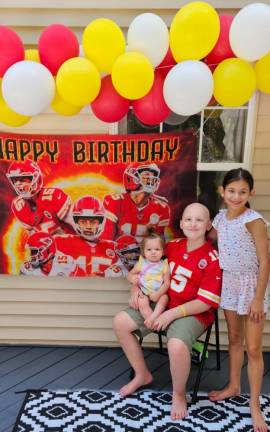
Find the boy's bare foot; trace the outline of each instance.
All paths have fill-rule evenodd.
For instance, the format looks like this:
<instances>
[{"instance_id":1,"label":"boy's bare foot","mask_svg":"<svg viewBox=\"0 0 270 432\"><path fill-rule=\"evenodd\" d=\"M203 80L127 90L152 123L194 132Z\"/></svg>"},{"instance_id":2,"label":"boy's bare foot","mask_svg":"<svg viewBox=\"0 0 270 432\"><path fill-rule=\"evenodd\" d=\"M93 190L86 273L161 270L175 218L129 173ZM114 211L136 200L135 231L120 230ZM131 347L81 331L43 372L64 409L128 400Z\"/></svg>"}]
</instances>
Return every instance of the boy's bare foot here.
<instances>
[{"instance_id":1,"label":"boy's bare foot","mask_svg":"<svg viewBox=\"0 0 270 432\"><path fill-rule=\"evenodd\" d=\"M254 406L250 405L251 413L253 424L254 432L266 432L269 430L267 425L264 419L259 405L256 403Z\"/></svg>"},{"instance_id":2,"label":"boy's bare foot","mask_svg":"<svg viewBox=\"0 0 270 432\"><path fill-rule=\"evenodd\" d=\"M125 397L133 393L141 387L150 384L153 380L152 374L148 371L146 374L142 375L135 375L135 377L127 384L121 388L119 392L122 397Z\"/></svg>"},{"instance_id":3,"label":"boy's bare foot","mask_svg":"<svg viewBox=\"0 0 270 432\"><path fill-rule=\"evenodd\" d=\"M235 396L239 396L240 394L240 388L237 388L229 386L221 390L217 391L213 391L208 394L209 399L212 401L219 401L230 398Z\"/></svg>"},{"instance_id":4,"label":"boy's bare foot","mask_svg":"<svg viewBox=\"0 0 270 432\"><path fill-rule=\"evenodd\" d=\"M182 419L188 415L187 405L186 398L186 394L180 395L176 393L173 393L172 404L171 412L171 416L172 420L177 420Z\"/></svg>"}]
</instances>

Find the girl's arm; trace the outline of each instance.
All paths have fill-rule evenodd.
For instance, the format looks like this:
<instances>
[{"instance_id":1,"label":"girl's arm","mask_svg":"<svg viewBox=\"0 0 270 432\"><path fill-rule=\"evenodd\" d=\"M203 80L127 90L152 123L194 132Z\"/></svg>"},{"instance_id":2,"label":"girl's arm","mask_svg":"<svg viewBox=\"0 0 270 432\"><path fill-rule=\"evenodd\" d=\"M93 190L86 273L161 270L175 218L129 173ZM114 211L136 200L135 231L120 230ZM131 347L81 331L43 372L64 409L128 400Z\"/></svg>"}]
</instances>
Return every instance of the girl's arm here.
<instances>
[{"instance_id":1,"label":"girl's arm","mask_svg":"<svg viewBox=\"0 0 270 432\"><path fill-rule=\"evenodd\" d=\"M208 231L206 235L206 239L211 241L211 242L215 247L217 244L217 231L212 225L212 228Z\"/></svg>"},{"instance_id":2,"label":"girl's arm","mask_svg":"<svg viewBox=\"0 0 270 432\"><path fill-rule=\"evenodd\" d=\"M264 314L263 305L263 301L269 277L269 258L268 243L267 232L265 224L262 219L257 219L253 221L246 224L247 228L253 237L255 244L256 248L256 252L259 264L256 292L254 300L252 302L250 312L250 318L255 321L259 322L263 318Z\"/></svg>"}]
</instances>

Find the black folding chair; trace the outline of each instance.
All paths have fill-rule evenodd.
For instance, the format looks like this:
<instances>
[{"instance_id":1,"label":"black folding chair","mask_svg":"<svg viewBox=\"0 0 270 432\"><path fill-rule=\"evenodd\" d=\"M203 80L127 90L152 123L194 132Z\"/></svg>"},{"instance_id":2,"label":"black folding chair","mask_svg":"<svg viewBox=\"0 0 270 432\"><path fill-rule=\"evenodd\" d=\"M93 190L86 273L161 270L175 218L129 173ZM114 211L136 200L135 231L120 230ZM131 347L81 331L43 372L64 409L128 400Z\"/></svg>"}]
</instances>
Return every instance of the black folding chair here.
<instances>
[{"instance_id":1,"label":"black folding chair","mask_svg":"<svg viewBox=\"0 0 270 432\"><path fill-rule=\"evenodd\" d=\"M198 394L201 378L203 370L207 356L208 346L215 346L216 356L216 369L220 371L220 347L219 332L218 309L215 314L215 319L213 323L207 328L201 337L196 340L204 345L200 356L199 361L192 361L194 365L198 366L198 371L196 377L192 394L192 403L196 402L198 398L197 394ZM153 332L158 335L159 345L158 351L162 354L164 354L163 342L162 338L166 333L162 331L160 332ZM215 330L215 342L211 343L209 342L213 326ZM139 342L142 346L143 340L143 336L139 335ZM135 371L131 370L130 376L131 378L134 376L134 372Z\"/></svg>"}]
</instances>

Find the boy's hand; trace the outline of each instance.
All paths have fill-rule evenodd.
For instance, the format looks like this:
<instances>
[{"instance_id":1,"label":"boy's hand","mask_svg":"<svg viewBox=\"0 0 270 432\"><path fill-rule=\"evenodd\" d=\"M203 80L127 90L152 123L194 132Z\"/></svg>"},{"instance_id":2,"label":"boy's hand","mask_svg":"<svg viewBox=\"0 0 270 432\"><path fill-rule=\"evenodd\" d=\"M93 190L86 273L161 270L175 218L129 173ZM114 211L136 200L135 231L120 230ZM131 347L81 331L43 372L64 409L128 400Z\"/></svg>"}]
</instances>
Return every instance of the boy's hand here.
<instances>
[{"instance_id":1,"label":"boy's hand","mask_svg":"<svg viewBox=\"0 0 270 432\"><path fill-rule=\"evenodd\" d=\"M140 292L139 288L137 287L133 287L130 293L129 304L133 309L138 310L139 306L138 305L138 300Z\"/></svg>"},{"instance_id":2,"label":"boy's hand","mask_svg":"<svg viewBox=\"0 0 270 432\"><path fill-rule=\"evenodd\" d=\"M155 320L152 329L158 331L165 330L168 326L175 318L173 312L173 310L168 310L164 312Z\"/></svg>"}]
</instances>

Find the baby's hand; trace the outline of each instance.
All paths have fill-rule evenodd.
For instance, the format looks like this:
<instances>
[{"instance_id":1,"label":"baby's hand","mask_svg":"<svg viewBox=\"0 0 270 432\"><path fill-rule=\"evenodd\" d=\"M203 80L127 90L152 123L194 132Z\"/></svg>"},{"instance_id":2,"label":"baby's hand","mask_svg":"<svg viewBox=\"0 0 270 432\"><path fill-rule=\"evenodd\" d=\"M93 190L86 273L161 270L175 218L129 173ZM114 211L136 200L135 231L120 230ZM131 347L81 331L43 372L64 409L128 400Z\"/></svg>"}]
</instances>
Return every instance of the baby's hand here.
<instances>
[{"instance_id":1,"label":"baby's hand","mask_svg":"<svg viewBox=\"0 0 270 432\"><path fill-rule=\"evenodd\" d=\"M174 319L170 310L168 310L164 312L154 321L152 328L153 329L157 331L164 330L168 327L168 326Z\"/></svg>"},{"instance_id":2,"label":"baby's hand","mask_svg":"<svg viewBox=\"0 0 270 432\"><path fill-rule=\"evenodd\" d=\"M158 293L154 292L156 293L151 293L149 296L149 297L151 301L156 303L158 301L159 297Z\"/></svg>"},{"instance_id":3,"label":"baby's hand","mask_svg":"<svg viewBox=\"0 0 270 432\"><path fill-rule=\"evenodd\" d=\"M139 280L139 276L135 274L134 275L130 275L129 277L129 281L134 285L138 285Z\"/></svg>"}]
</instances>

